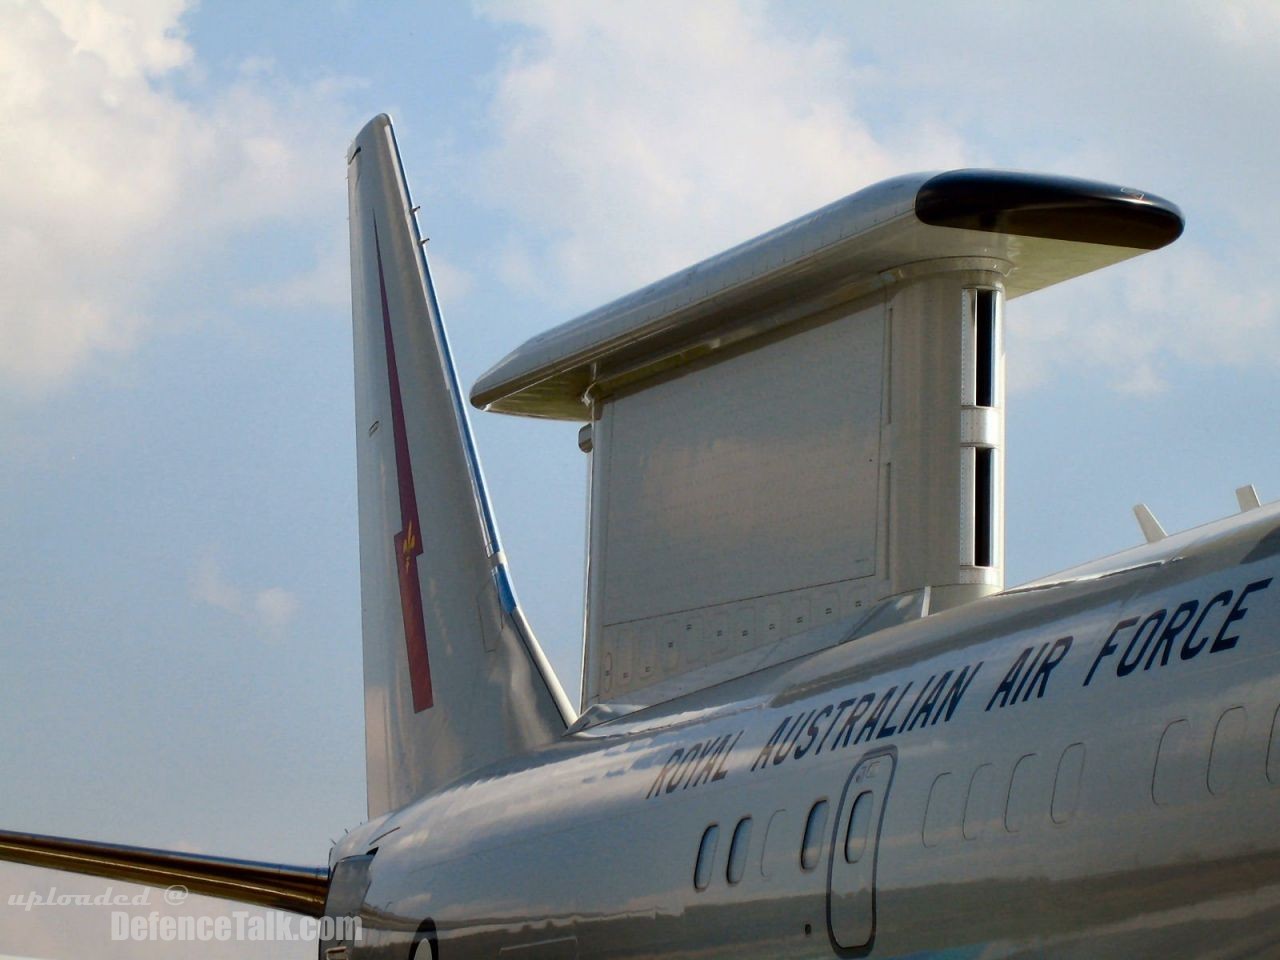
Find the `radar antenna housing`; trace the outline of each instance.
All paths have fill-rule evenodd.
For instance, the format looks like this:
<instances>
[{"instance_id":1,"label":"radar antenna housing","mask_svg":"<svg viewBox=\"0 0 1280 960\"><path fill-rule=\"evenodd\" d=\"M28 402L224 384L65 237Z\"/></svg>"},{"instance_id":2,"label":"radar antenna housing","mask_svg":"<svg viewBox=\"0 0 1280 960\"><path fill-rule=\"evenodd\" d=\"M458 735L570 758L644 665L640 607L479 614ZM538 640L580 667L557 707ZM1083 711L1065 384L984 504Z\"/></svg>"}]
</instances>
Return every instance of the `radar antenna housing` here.
<instances>
[{"instance_id":1,"label":"radar antenna housing","mask_svg":"<svg viewBox=\"0 0 1280 960\"><path fill-rule=\"evenodd\" d=\"M1005 301L1170 243L1183 229L1179 210L1161 198L1117 186L1058 177L968 170L904 176L874 185L526 342L479 379L470 397L482 409L585 422L579 444L590 456L590 505L582 706L651 704L856 635L860 625L950 608L1001 590L1004 582Z\"/></svg>"}]
</instances>

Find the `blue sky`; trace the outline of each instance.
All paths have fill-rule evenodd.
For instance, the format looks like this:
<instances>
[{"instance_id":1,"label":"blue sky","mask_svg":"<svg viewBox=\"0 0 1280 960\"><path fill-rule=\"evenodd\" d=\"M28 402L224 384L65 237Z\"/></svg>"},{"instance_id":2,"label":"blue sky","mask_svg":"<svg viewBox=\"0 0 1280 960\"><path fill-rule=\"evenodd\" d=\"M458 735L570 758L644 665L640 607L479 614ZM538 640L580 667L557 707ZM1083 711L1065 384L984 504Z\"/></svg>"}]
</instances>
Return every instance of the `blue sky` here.
<instances>
[{"instance_id":1,"label":"blue sky","mask_svg":"<svg viewBox=\"0 0 1280 960\"><path fill-rule=\"evenodd\" d=\"M1254 481L1266 501L1280 495L1274 380L1280 354L1280 191L1273 168L1280 149L1280 14L1272 3L1006 4L975 17L972 4L564 3L465 4L16 2L0 6L0 462L0 727L8 775L0 812L3 827L298 862L323 862L330 839L361 820L364 806L352 396L343 157L348 140L372 113L390 111L431 242L429 254L465 384L528 335L887 175L963 165L1027 168L1111 180L1161 193L1183 206L1189 228L1173 249L1009 304L1008 579L1013 584L1138 542L1130 505L1146 500L1169 528L1184 528L1232 511L1234 486ZM578 690L585 471L574 427L477 414L475 429L521 601L571 696ZM0 950L42 957L102 951L103 922L0 913ZM52 874L2 868L0 893L47 885Z\"/></svg>"}]
</instances>

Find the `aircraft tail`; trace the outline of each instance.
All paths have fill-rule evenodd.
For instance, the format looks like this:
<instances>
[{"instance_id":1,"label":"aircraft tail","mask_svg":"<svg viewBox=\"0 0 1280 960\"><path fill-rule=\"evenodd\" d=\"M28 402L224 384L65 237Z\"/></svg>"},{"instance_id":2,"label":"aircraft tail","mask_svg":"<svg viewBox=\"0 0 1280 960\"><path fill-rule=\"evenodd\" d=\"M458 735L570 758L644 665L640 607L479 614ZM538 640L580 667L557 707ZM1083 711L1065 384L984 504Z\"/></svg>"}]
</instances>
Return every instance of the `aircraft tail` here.
<instances>
[{"instance_id":1,"label":"aircraft tail","mask_svg":"<svg viewBox=\"0 0 1280 960\"><path fill-rule=\"evenodd\" d=\"M348 154L367 774L369 817L396 809L469 771L544 744L563 733L575 714L515 601L483 483L390 119L381 114L361 129Z\"/></svg>"}]
</instances>

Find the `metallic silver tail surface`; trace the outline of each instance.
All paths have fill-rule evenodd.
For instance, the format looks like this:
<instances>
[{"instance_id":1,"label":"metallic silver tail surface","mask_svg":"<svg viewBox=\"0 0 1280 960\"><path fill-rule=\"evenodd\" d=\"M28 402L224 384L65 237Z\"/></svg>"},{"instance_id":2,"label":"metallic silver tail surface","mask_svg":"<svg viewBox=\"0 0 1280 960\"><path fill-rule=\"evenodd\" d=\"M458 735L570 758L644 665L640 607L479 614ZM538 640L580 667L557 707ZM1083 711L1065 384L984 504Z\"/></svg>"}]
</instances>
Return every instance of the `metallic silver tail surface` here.
<instances>
[{"instance_id":1,"label":"metallic silver tail surface","mask_svg":"<svg viewBox=\"0 0 1280 960\"><path fill-rule=\"evenodd\" d=\"M548 742L563 732L573 712L517 607L497 539L390 121L380 114L359 133L348 154L368 792L370 817L399 807L469 771Z\"/></svg>"}]
</instances>

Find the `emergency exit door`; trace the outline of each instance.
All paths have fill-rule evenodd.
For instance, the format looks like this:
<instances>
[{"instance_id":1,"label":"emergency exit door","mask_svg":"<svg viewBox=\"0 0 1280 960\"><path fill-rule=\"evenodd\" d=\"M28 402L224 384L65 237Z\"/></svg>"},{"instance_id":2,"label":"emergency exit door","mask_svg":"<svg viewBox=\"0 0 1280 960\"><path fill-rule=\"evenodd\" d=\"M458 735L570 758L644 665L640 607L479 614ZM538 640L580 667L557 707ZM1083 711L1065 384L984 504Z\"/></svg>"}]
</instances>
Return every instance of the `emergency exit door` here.
<instances>
[{"instance_id":1,"label":"emergency exit door","mask_svg":"<svg viewBox=\"0 0 1280 960\"><path fill-rule=\"evenodd\" d=\"M887 751L864 757L850 774L843 791L831 848L828 888L828 928L834 945L842 955L856 955L868 951L875 937L876 919L876 870L882 821L896 763L896 751Z\"/></svg>"}]
</instances>

